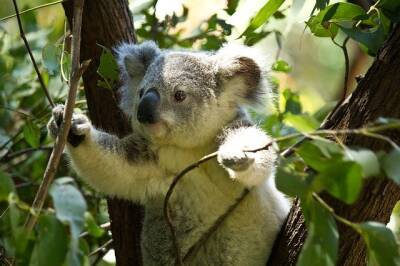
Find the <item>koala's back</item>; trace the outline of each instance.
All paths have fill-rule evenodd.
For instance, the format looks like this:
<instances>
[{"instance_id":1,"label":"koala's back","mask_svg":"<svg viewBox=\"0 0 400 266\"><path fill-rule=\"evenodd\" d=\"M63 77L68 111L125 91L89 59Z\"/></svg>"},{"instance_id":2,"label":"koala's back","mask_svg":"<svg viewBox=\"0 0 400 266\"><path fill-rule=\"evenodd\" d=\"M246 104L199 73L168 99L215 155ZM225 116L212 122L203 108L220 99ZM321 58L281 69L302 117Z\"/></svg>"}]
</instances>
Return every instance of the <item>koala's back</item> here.
<instances>
[{"instance_id":1,"label":"koala's back","mask_svg":"<svg viewBox=\"0 0 400 266\"><path fill-rule=\"evenodd\" d=\"M252 189L246 197L200 247L187 261L189 265L264 265L277 233L289 209L289 204L282 194L276 190L272 178L267 183ZM174 196L171 201L172 220L177 232L178 240L183 257L214 224L217 219L226 212L229 207L241 196L245 188L237 182L232 182L224 170L214 160L191 172L178 184ZM163 198L159 197L147 202L142 238L143 259L145 265L173 265L175 261L175 251L172 244L170 232L163 215Z\"/></svg>"}]
</instances>

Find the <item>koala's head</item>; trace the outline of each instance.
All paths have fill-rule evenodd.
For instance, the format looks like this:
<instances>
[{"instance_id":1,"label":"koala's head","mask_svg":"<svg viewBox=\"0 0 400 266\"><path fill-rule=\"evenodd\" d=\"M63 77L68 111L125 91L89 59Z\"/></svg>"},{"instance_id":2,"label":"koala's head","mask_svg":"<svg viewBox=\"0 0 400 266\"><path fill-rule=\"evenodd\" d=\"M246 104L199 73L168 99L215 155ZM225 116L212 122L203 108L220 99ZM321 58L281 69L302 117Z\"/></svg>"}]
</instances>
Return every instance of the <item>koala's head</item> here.
<instances>
[{"instance_id":1,"label":"koala's head","mask_svg":"<svg viewBox=\"0 0 400 266\"><path fill-rule=\"evenodd\" d=\"M116 49L123 82L121 89L121 108L130 119L134 130L140 132L154 143L175 145L185 147L192 147L204 144L214 139L216 135L223 127L237 117L239 110L245 105L262 104L265 100L265 96L270 96L265 80L265 68L259 59L262 55L255 53L252 49L241 46L227 46L214 53L161 50L152 42L145 42L139 45L129 44L124 44Z\"/></svg>"}]
</instances>

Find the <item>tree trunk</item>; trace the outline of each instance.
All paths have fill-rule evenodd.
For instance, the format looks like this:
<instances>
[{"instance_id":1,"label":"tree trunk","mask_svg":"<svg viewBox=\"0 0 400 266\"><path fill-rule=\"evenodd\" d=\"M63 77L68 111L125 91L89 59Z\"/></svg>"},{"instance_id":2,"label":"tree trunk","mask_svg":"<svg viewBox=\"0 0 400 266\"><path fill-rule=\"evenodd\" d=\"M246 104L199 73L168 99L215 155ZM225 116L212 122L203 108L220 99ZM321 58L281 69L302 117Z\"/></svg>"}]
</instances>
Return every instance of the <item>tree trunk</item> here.
<instances>
[{"instance_id":1,"label":"tree trunk","mask_svg":"<svg viewBox=\"0 0 400 266\"><path fill-rule=\"evenodd\" d=\"M98 44L111 48L123 41L131 42L135 42L134 29L130 12L128 8L128 0L86 0L83 12L82 34L81 47L81 61L91 59L90 65L83 75L83 80L90 118L95 126L103 129L108 132L121 136L129 133L130 128L128 122L119 109L117 105L116 91L108 90L97 86L98 77L97 70L100 60L102 49ZM114 249L116 254L117 264L121 266L127 265L132 266L141 265L140 244L140 236L141 224L143 213L142 208L127 201L115 199L108 199L108 203ZM73 13L72 11L73 1L69 0L68 2L63 3L64 9L69 22L71 24Z\"/></svg>"},{"instance_id":2,"label":"tree trunk","mask_svg":"<svg viewBox=\"0 0 400 266\"><path fill-rule=\"evenodd\" d=\"M375 61L352 95L336 110L326 125L326 128L335 129L358 128L374 121L380 117L391 117L400 118L400 26L397 25L392 34L381 49ZM324 194L323 198L333 207L336 213L354 222L373 220L384 223L388 223L393 207L400 198L400 188L388 179L382 178L374 178L365 182L363 192L358 201L349 206ZM285 225L275 243L268 265L295 265L306 236L306 230L303 217L300 208L299 200L296 200ZM366 265L366 250L362 239L349 227L339 224L340 237L339 256L337 265ZM389 149L387 143L374 139L354 135L342 137L345 144L366 147L376 151ZM384 133L396 142L400 144L400 135L398 130Z\"/></svg>"}]
</instances>

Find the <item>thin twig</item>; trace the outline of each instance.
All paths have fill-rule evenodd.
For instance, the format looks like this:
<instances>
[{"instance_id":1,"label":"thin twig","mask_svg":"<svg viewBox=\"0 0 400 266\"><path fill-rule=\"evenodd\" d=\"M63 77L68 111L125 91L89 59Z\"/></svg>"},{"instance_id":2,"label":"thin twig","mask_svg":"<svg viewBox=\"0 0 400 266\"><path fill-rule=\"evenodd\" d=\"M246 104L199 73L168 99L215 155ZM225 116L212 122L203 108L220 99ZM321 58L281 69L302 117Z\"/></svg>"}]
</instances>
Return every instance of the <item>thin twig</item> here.
<instances>
[{"instance_id":1,"label":"thin twig","mask_svg":"<svg viewBox=\"0 0 400 266\"><path fill-rule=\"evenodd\" d=\"M345 71L343 88L343 92L341 98L339 102L339 105L343 102L345 101L347 95L348 89L348 82L350 67L349 57L347 49L347 42L349 41L350 37L346 37L342 44L337 43L332 37L332 39L333 43L337 46L342 49L344 57L345 63Z\"/></svg>"},{"instance_id":2,"label":"thin twig","mask_svg":"<svg viewBox=\"0 0 400 266\"><path fill-rule=\"evenodd\" d=\"M27 40L23 29L19 11L18 6L16 0L13 0L13 3L15 10L18 23L20 36L23 40L25 46L28 52L33 65L35 70L40 84L51 106L54 107L55 105L49 93L47 88L41 75L37 64L32 53L31 49Z\"/></svg>"},{"instance_id":3,"label":"thin twig","mask_svg":"<svg viewBox=\"0 0 400 266\"><path fill-rule=\"evenodd\" d=\"M22 11L18 14L22 15L29 12L43 8L54 5L58 4L69 1L67 0L60 0L62 1L57 1L49 3L48 3L41 5L28 9ZM17 16L17 14L13 14L11 15L10 15L0 19L0 22L10 19Z\"/></svg>"},{"instance_id":4,"label":"thin twig","mask_svg":"<svg viewBox=\"0 0 400 266\"><path fill-rule=\"evenodd\" d=\"M104 243L104 244L93 251L88 255L89 257L94 255L100 252L105 249L113 243L113 239L109 239L108 241Z\"/></svg>"},{"instance_id":5,"label":"thin twig","mask_svg":"<svg viewBox=\"0 0 400 266\"><path fill-rule=\"evenodd\" d=\"M320 203L335 219L344 224L353 228L354 228L354 224L350 221L336 214L333 208L326 203L317 193L313 192L312 195L312 197Z\"/></svg>"},{"instance_id":6,"label":"thin twig","mask_svg":"<svg viewBox=\"0 0 400 266\"><path fill-rule=\"evenodd\" d=\"M69 81L67 77L65 76L63 64L64 64L64 58L65 48L65 44L67 37L67 22L65 19L64 24L64 32L61 51L60 65L61 81L63 81L67 84L69 85Z\"/></svg>"},{"instance_id":7,"label":"thin twig","mask_svg":"<svg viewBox=\"0 0 400 266\"><path fill-rule=\"evenodd\" d=\"M88 256L91 256L97 254L97 256L91 265L94 266L96 266L101 260L105 255L112 247L113 240L111 239L108 241L103 245L94 251Z\"/></svg>"},{"instance_id":8,"label":"thin twig","mask_svg":"<svg viewBox=\"0 0 400 266\"><path fill-rule=\"evenodd\" d=\"M59 133L55 141L54 147L47 165L42 182L35 197L32 207L38 214L41 211L49 189L49 187L53 180L59 164L60 160L67 138L68 133L70 128L72 115L80 77L85 67L80 65L80 46L81 38L82 16L84 0L75 0L74 3L73 29L72 50L72 66L70 80L70 87L65 105L65 109ZM28 232L32 230L37 220L37 215L30 215L25 225Z\"/></svg>"},{"instance_id":9,"label":"thin twig","mask_svg":"<svg viewBox=\"0 0 400 266\"><path fill-rule=\"evenodd\" d=\"M228 209L220 216L217 219L212 225L200 238L195 244L190 247L188 251L184 257L184 262L188 260L196 254L199 249L200 249L202 244L206 242L210 237L218 228L225 220L238 206L247 195L249 194L250 190L246 188L245 188L239 198L235 200L234 204L228 207Z\"/></svg>"},{"instance_id":10,"label":"thin twig","mask_svg":"<svg viewBox=\"0 0 400 266\"><path fill-rule=\"evenodd\" d=\"M19 130L15 135L10 138L4 143L1 145L0 150L0 151L7 147L8 144L12 142L21 134L22 134L23 130Z\"/></svg>"},{"instance_id":11,"label":"thin twig","mask_svg":"<svg viewBox=\"0 0 400 266\"><path fill-rule=\"evenodd\" d=\"M23 116L30 118L35 118L34 116L23 111L19 110L6 106L1 106L0 104L0 109L3 109L8 111L11 112L22 115Z\"/></svg>"},{"instance_id":12,"label":"thin twig","mask_svg":"<svg viewBox=\"0 0 400 266\"><path fill-rule=\"evenodd\" d=\"M196 162L188 166L184 169L177 175L174 178L168 190L164 199L164 205L163 210L166 221L171 232L174 248L175 246L175 251L178 265L183 265L183 260L182 260L180 248L176 237L176 232L171 220L169 208L169 203L170 197L171 197L176 185L185 175L187 173L198 167L201 164L212 159L217 157L217 152L215 152L205 156Z\"/></svg>"},{"instance_id":13,"label":"thin twig","mask_svg":"<svg viewBox=\"0 0 400 266\"><path fill-rule=\"evenodd\" d=\"M1 162L6 162L10 161L15 158L28 153L39 151L51 151L52 149L52 147L39 147L35 148L28 148L19 150L8 154L0 159Z\"/></svg>"}]
</instances>

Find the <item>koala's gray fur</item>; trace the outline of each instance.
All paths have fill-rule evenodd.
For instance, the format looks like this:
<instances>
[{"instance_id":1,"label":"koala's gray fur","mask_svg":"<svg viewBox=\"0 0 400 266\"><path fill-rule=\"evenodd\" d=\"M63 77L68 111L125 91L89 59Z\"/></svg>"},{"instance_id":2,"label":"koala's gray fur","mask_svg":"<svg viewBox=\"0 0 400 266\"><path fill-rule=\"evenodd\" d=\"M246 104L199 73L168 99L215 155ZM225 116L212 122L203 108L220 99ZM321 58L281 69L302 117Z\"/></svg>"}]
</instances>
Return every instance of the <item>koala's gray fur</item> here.
<instances>
[{"instance_id":1,"label":"koala's gray fur","mask_svg":"<svg viewBox=\"0 0 400 266\"><path fill-rule=\"evenodd\" d=\"M218 149L218 159L210 161L190 172L178 184L170 203L172 218L183 255L188 251L243 192L246 187L251 190L246 197L192 257L188 258L187 265L265 265L277 233L289 210L289 201L275 188L274 177L276 155L272 148L254 153L243 151L261 147L272 140L264 132L252 124L246 114L245 107L263 103L271 94L265 80L265 66L261 60L263 55L241 46L228 46L215 53L190 52L161 50L151 41L137 45L124 43L116 49L123 82L121 89L121 108L131 121L133 133L122 139L96 129L81 115L75 115L70 134L85 137L79 145L67 145L67 150L75 170L94 188L108 195L143 203L146 211L142 236L142 248L144 265L174 265L175 255L169 230L163 217L162 206L164 197L173 177L189 164ZM58 122L63 113L63 106L58 106L53 111L53 117L48 126L50 132L54 137L58 131Z\"/></svg>"}]
</instances>

